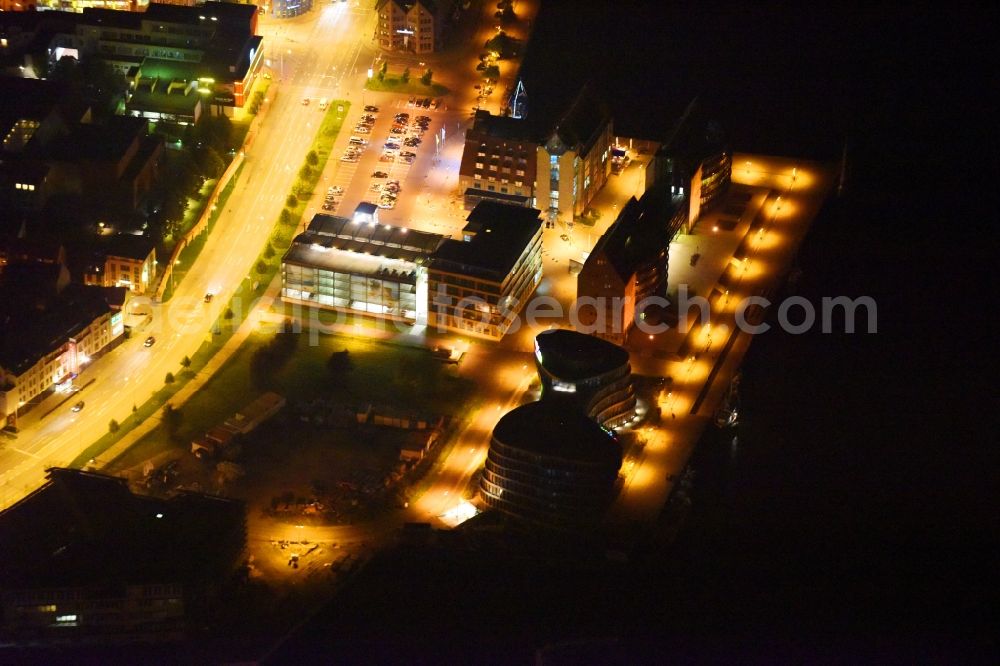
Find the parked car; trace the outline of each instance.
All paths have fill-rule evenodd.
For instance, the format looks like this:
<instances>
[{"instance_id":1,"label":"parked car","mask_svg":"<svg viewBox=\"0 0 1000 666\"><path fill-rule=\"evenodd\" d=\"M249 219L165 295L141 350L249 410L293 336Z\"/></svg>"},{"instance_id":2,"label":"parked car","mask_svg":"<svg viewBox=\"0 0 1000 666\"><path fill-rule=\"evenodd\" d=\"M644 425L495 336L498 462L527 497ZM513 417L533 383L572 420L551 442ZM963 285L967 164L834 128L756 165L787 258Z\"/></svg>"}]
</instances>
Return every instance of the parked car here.
<instances>
[{"instance_id":1,"label":"parked car","mask_svg":"<svg viewBox=\"0 0 1000 666\"><path fill-rule=\"evenodd\" d=\"M415 105L415 97L411 96L407 102L407 106L412 107Z\"/></svg>"},{"instance_id":2,"label":"parked car","mask_svg":"<svg viewBox=\"0 0 1000 666\"><path fill-rule=\"evenodd\" d=\"M84 401L79 401L72 406L71 409L72 412L79 412L83 409L85 405Z\"/></svg>"},{"instance_id":3,"label":"parked car","mask_svg":"<svg viewBox=\"0 0 1000 666\"><path fill-rule=\"evenodd\" d=\"M328 189L328 193L335 195L343 194L344 190L341 186L332 186Z\"/></svg>"},{"instance_id":4,"label":"parked car","mask_svg":"<svg viewBox=\"0 0 1000 666\"><path fill-rule=\"evenodd\" d=\"M357 136L352 136L349 140L349 144L353 145L364 146L368 144L367 140Z\"/></svg>"},{"instance_id":5,"label":"parked car","mask_svg":"<svg viewBox=\"0 0 1000 666\"><path fill-rule=\"evenodd\" d=\"M371 105L367 105L363 108L365 112L373 113L377 113L380 109L376 106Z\"/></svg>"},{"instance_id":6,"label":"parked car","mask_svg":"<svg viewBox=\"0 0 1000 666\"><path fill-rule=\"evenodd\" d=\"M416 154L410 151L401 151L399 156L406 158L415 158Z\"/></svg>"},{"instance_id":7,"label":"parked car","mask_svg":"<svg viewBox=\"0 0 1000 666\"><path fill-rule=\"evenodd\" d=\"M147 347L151 347L154 343L155 345L155 337L151 336L148 336L144 342L144 346Z\"/></svg>"},{"instance_id":8,"label":"parked car","mask_svg":"<svg viewBox=\"0 0 1000 666\"><path fill-rule=\"evenodd\" d=\"M372 177L375 178L386 178L388 177L388 173L383 171L376 171L372 173Z\"/></svg>"},{"instance_id":9,"label":"parked car","mask_svg":"<svg viewBox=\"0 0 1000 666\"><path fill-rule=\"evenodd\" d=\"M429 108L431 103L431 99L429 98L425 98L422 102L422 107L425 108Z\"/></svg>"},{"instance_id":10,"label":"parked car","mask_svg":"<svg viewBox=\"0 0 1000 666\"><path fill-rule=\"evenodd\" d=\"M336 205L335 203L325 203L322 205L322 209L328 211L332 211L335 209Z\"/></svg>"}]
</instances>

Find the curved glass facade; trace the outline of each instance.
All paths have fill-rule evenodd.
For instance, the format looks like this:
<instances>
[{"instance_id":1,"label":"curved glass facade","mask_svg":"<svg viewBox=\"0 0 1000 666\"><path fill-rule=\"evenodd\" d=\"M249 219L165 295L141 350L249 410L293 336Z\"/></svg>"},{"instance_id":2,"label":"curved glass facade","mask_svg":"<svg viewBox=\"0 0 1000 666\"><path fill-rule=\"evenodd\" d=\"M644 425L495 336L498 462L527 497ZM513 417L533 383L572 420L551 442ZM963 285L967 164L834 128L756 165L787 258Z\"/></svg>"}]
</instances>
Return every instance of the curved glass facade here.
<instances>
[{"instance_id":1,"label":"curved glass facade","mask_svg":"<svg viewBox=\"0 0 1000 666\"><path fill-rule=\"evenodd\" d=\"M605 460L582 460L536 452L500 441L494 432L480 485L484 502L489 506L518 517L538 522L571 526L592 524L598 520L613 497L615 483L621 462L620 448L617 457L610 456ZM609 446L618 447L610 433L608 439Z\"/></svg>"}]
</instances>

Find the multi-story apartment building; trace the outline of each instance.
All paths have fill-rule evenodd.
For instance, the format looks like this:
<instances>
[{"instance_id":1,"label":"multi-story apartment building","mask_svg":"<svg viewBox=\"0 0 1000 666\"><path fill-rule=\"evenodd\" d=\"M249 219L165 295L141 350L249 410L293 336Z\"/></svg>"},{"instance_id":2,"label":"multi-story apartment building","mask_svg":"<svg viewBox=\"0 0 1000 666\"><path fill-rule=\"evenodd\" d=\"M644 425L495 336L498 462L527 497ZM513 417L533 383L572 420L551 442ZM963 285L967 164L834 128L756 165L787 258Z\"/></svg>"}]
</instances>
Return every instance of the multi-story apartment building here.
<instances>
[{"instance_id":1,"label":"multi-story apartment building","mask_svg":"<svg viewBox=\"0 0 1000 666\"><path fill-rule=\"evenodd\" d=\"M503 337L541 279L542 273L541 247L542 227L537 209L509 205L483 199L469 215L463 231L463 240L445 240L431 256L429 266L429 326L495 339Z\"/></svg>"},{"instance_id":2,"label":"multi-story apartment building","mask_svg":"<svg viewBox=\"0 0 1000 666\"><path fill-rule=\"evenodd\" d=\"M156 273L156 262L155 243L147 237L128 234L118 234L109 238L96 249L92 261L84 268L83 279L84 284L111 287L123 287L136 294L145 294L154 284Z\"/></svg>"},{"instance_id":3,"label":"multi-story apartment building","mask_svg":"<svg viewBox=\"0 0 1000 666\"><path fill-rule=\"evenodd\" d=\"M570 402L589 418L607 428L615 428L630 422L635 415L636 398L633 386L628 351L601 338L565 329L554 329L539 333L535 340L536 367L542 386L541 400L560 398Z\"/></svg>"},{"instance_id":4,"label":"multi-story apartment building","mask_svg":"<svg viewBox=\"0 0 1000 666\"><path fill-rule=\"evenodd\" d=\"M126 292L124 288L107 288L70 284L64 266L34 266L16 264L5 267L0 292L0 422L16 424L18 412L49 391L70 387L73 378L87 362L121 340L124 331L123 312Z\"/></svg>"},{"instance_id":5,"label":"multi-story apartment building","mask_svg":"<svg viewBox=\"0 0 1000 666\"><path fill-rule=\"evenodd\" d=\"M583 214L592 199L605 183L611 172L611 153L614 142L613 125L609 110L589 83L581 89L567 109L550 124L545 118L499 117L484 111L477 112L472 127L468 130L460 169L460 183L467 208L484 198L540 208L550 222L559 219L569 222Z\"/></svg>"},{"instance_id":6,"label":"multi-story apartment building","mask_svg":"<svg viewBox=\"0 0 1000 666\"><path fill-rule=\"evenodd\" d=\"M380 48L391 51L404 51L420 54L433 52L439 48L441 33L446 15L446 5L450 5L449 0L379 0L376 5L377 18L376 37Z\"/></svg>"},{"instance_id":7,"label":"multi-story apartment building","mask_svg":"<svg viewBox=\"0 0 1000 666\"><path fill-rule=\"evenodd\" d=\"M665 297L667 290L669 244L686 220L687 209L679 198L672 197L667 188L662 185L646 192L641 200L629 199L615 221L600 238L588 256L577 278L578 320L583 331L618 344L624 344L631 330L640 318L644 318L657 305L649 300L653 296Z\"/></svg>"},{"instance_id":8,"label":"multi-story apartment building","mask_svg":"<svg viewBox=\"0 0 1000 666\"><path fill-rule=\"evenodd\" d=\"M459 187L463 194L466 208L471 210L480 200L493 200L527 207L533 205L538 145L531 137L526 123L516 118L491 115L488 111L481 110L476 112L472 126L466 132L464 149L459 171Z\"/></svg>"},{"instance_id":9,"label":"multi-story apartment building","mask_svg":"<svg viewBox=\"0 0 1000 666\"><path fill-rule=\"evenodd\" d=\"M669 186L672 194L684 197L688 200L687 227L693 226L698 220L702 210L707 210L722 200L730 185L732 166L732 155L721 127L707 116L696 100L690 104L667 140L656 153L649 170L654 181Z\"/></svg>"},{"instance_id":10,"label":"multi-story apartment building","mask_svg":"<svg viewBox=\"0 0 1000 666\"><path fill-rule=\"evenodd\" d=\"M603 186L611 172L611 153L614 137L611 114L592 86L586 84L549 134L544 138L536 152L537 156L535 198L535 207L547 212L550 218L560 217L568 221L583 214L593 197Z\"/></svg>"}]
</instances>

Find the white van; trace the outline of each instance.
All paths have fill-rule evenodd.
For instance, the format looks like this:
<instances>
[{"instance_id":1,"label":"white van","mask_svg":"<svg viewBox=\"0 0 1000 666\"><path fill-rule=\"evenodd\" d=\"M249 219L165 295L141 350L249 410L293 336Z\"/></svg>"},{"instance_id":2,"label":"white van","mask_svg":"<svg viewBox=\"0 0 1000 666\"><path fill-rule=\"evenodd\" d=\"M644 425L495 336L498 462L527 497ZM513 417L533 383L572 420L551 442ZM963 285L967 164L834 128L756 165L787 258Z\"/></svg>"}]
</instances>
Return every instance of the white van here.
<instances>
[{"instance_id":1,"label":"white van","mask_svg":"<svg viewBox=\"0 0 1000 666\"><path fill-rule=\"evenodd\" d=\"M326 110L328 106L328 99L326 98L322 98L319 103L319 109L322 110Z\"/></svg>"}]
</instances>

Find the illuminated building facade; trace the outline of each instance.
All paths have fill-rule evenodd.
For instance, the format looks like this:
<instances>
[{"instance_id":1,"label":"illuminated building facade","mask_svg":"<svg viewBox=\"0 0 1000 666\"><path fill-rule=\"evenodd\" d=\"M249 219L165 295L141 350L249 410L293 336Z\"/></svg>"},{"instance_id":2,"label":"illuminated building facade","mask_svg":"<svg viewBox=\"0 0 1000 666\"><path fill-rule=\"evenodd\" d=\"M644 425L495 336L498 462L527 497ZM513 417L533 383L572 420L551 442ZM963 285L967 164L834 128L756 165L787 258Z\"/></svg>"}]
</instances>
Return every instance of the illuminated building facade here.
<instances>
[{"instance_id":1,"label":"illuminated building facade","mask_svg":"<svg viewBox=\"0 0 1000 666\"><path fill-rule=\"evenodd\" d=\"M536 368L541 382L543 401L551 397L565 399L578 406L579 410L589 418L607 428L615 428L632 421L635 415L636 399L632 379L628 351L597 337L565 329L554 329L539 333L535 339Z\"/></svg>"},{"instance_id":2,"label":"illuminated building facade","mask_svg":"<svg viewBox=\"0 0 1000 666\"><path fill-rule=\"evenodd\" d=\"M622 209L614 223L606 230L588 256L577 278L578 317L582 332L588 332L617 344L624 344L638 319L645 318L651 309L649 299L656 296L665 297L667 292L669 244L686 220L687 209L662 186L646 191L641 200L630 199Z\"/></svg>"},{"instance_id":3,"label":"illuminated building facade","mask_svg":"<svg viewBox=\"0 0 1000 666\"><path fill-rule=\"evenodd\" d=\"M686 230L698 221L702 210L707 210L722 200L731 182L732 156L722 129L717 123L709 119L696 100L689 105L668 139L656 153L650 167L654 182L668 185L672 195L686 198L688 203Z\"/></svg>"},{"instance_id":4,"label":"illuminated building facade","mask_svg":"<svg viewBox=\"0 0 1000 666\"><path fill-rule=\"evenodd\" d=\"M122 309L126 290L122 288L111 289L71 284L42 300L32 299L31 304L24 302L25 281L34 270L15 276L14 266L6 266L0 299L6 299L0 308L0 419L5 423L16 423L17 414L37 398L53 390L68 390L83 365L122 339L124 328ZM43 307L36 310L39 301Z\"/></svg>"},{"instance_id":5,"label":"illuminated building facade","mask_svg":"<svg viewBox=\"0 0 1000 666\"><path fill-rule=\"evenodd\" d=\"M470 213L463 231L463 240L445 240L431 256L429 267L429 291L431 302L428 324L440 328L495 339L501 339L542 278L541 240L542 228L538 210L484 200Z\"/></svg>"},{"instance_id":6,"label":"illuminated building facade","mask_svg":"<svg viewBox=\"0 0 1000 666\"><path fill-rule=\"evenodd\" d=\"M270 0L268 7L269 12L274 16L280 18L288 18L298 16L311 10L313 5L312 0Z\"/></svg>"},{"instance_id":7,"label":"illuminated building facade","mask_svg":"<svg viewBox=\"0 0 1000 666\"><path fill-rule=\"evenodd\" d=\"M443 240L443 236L378 223L376 205L361 203L351 218L338 217L319 214L314 217L306 231L296 237L282 259L282 299L288 302L412 323L426 323L428 298L427 263L431 254Z\"/></svg>"},{"instance_id":8,"label":"illuminated building facade","mask_svg":"<svg viewBox=\"0 0 1000 666\"><path fill-rule=\"evenodd\" d=\"M527 124L518 118L491 115L487 110L476 111L472 126L466 132L465 145L459 171L459 187L464 194L465 207L470 210L481 200L493 200L516 205L531 206L534 195L538 144L530 138Z\"/></svg>"},{"instance_id":9,"label":"illuminated building facade","mask_svg":"<svg viewBox=\"0 0 1000 666\"><path fill-rule=\"evenodd\" d=\"M613 433L561 401L544 399L517 407L503 416L495 426L480 483L481 497L486 505L518 519L541 525L559 528L587 528L596 524L614 497L617 475L622 463L622 449Z\"/></svg>"},{"instance_id":10,"label":"illuminated building facade","mask_svg":"<svg viewBox=\"0 0 1000 666\"><path fill-rule=\"evenodd\" d=\"M438 48L444 15L442 11L443 5L449 4L448 0L378 0L376 6L377 18L376 37L379 47L385 50L410 52L418 54L431 53Z\"/></svg>"},{"instance_id":11,"label":"illuminated building facade","mask_svg":"<svg viewBox=\"0 0 1000 666\"><path fill-rule=\"evenodd\" d=\"M571 105L536 151L536 166L535 207L547 212L551 220L561 216L566 222L582 215L593 198L606 182L611 172L611 154L614 138L611 116L606 106L596 93L593 86L585 85Z\"/></svg>"},{"instance_id":12,"label":"illuminated building facade","mask_svg":"<svg viewBox=\"0 0 1000 666\"><path fill-rule=\"evenodd\" d=\"M210 1L194 6L152 3L145 12L88 8L79 13L55 11L38 12L28 20L9 20L0 15L0 35L11 34L3 54L33 69L36 76L43 76L47 67L37 59L47 60L50 67L65 56L76 58L97 57L125 74L131 83L127 96L127 114L147 118L192 123L203 111L240 117L263 62L262 38L256 34L258 13L255 5Z\"/></svg>"},{"instance_id":13,"label":"illuminated building facade","mask_svg":"<svg viewBox=\"0 0 1000 666\"><path fill-rule=\"evenodd\" d=\"M127 234L119 234L110 238L97 254L96 260L89 265L83 274L84 284L111 287L123 287L136 294L145 294L151 287L156 286L153 282L156 275L156 262L155 243L149 238Z\"/></svg>"}]
</instances>

